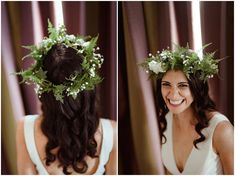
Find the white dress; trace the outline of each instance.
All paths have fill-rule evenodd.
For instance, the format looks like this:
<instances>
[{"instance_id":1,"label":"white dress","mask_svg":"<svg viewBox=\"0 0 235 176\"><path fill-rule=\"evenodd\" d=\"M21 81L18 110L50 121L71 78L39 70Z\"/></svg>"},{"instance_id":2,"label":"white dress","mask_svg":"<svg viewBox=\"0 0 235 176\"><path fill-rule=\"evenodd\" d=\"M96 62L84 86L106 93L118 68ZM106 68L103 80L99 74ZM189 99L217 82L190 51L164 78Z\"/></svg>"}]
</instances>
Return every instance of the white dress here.
<instances>
[{"instance_id":1,"label":"white dress","mask_svg":"<svg viewBox=\"0 0 235 176\"><path fill-rule=\"evenodd\" d=\"M36 166L36 168L38 172L38 174L43 175L49 175L40 158L36 147L34 135L34 124L35 120L40 116L37 115L29 115L25 117L24 124L24 133L26 145L28 151L31 159L32 161ZM110 153L113 147L113 129L110 121L106 119L100 119L101 121L103 133L101 150L98 168L94 174L95 175L101 175L105 173L105 166L108 161Z\"/></svg>"},{"instance_id":2,"label":"white dress","mask_svg":"<svg viewBox=\"0 0 235 176\"><path fill-rule=\"evenodd\" d=\"M185 164L184 168L182 172L179 171L176 165L173 152L172 127L172 117L173 119L172 113L169 112L166 116L167 124L167 128L164 134L167 138L167 142L166 143L162 145L162 157L164 166L165 166L170 173L180 175L180 174L207 175L219 175L223 174L222 165L219 156L214 152L212 144L213 134L217 124L223 121L228 121L228 120L224 115L220 114L215 114L213 118L209 121L209 126L203 129L202 132L205 136L206 138L204 141L197 144L198 149L196 149L193 145L193 147L189 156Z\"/></svg>"}]
</instances>

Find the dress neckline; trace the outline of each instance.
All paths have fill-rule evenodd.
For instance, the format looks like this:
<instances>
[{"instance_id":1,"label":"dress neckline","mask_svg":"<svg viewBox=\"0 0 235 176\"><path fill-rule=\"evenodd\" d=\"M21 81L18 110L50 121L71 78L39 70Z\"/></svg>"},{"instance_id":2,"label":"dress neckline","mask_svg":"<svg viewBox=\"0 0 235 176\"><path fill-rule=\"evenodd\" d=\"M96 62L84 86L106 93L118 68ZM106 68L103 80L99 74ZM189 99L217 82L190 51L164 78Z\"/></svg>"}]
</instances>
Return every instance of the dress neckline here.
<instances>
[{"instance_id":1,"label":"dress neckline","mask_svg":"<svg viewBox=\"0 0 235 176\"><path fill-rule=\"evenodd\" d=\"M166 131L163 133L165 134L167 138L167 142L162 146L162 150L163 160L165 166L170 173L178 175L187 174L203 174L203 173L207 175L210 174L221 174L223 173L222 168L222 166L218 155L213 151L212 140L214 131L218 123L225 120L228 121L228 119L223 115L219 113L214 114L212 118L210 118L208 127L204 128L201 132L206 136L206 140L202 143L198 143L197 146L200 149L198 150L194 145L184 165L181 173L176 165L174 154L173 142L173 131L172 124L173 126L172 119L172 113L169 111L166 115L167 127Z\"/></svg>"},{"instance_id":2,"label":"dress neckline","mask_svg":"<svg viewBox=\"0 0 235 176\"><path fill-rule=\"evenodd\" d=\"M194 145L193 145L187 158L182 169L182 171L180 171L178 167L175 159L174 150L173 134L173 115L170 111L170 119L169 117L171 125L170 130L171 138L170 140L172 148L171 149L171 153L173 161L175 168L179 174L183 174L186 169L191 157L192 156L195 149Z\"/></svg>"}]
</instances>

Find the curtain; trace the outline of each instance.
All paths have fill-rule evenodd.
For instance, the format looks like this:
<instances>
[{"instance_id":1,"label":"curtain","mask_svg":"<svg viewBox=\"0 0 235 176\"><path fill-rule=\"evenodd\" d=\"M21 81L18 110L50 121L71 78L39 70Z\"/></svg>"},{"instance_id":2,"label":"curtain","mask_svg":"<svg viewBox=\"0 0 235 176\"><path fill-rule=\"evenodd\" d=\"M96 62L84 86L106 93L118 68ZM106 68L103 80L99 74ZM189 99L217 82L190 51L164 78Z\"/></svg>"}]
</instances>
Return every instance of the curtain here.
<instances>
[{"instance_id":1,"label":"curtain","mask_svg":"<svg viewBox=\"0 0 235 176\"><path fill-rule=\"evenodd\" d=\"M119 148L119 173L124 174L164 174L160 151L160 143L155 108L154 93L156 84L153 80L149 80L146 73L138 66L148 55L148 53L155 53L159 50L165 49L175 43L185 47L188 43L191 48L194 48L192 22L192 4L190 1L186 2L171 1L169 2L119 2L119 16L118 21L119 27L118 34L119 38L118 43L119 54L118 73L119 90L118 95ZM217 51L215 57L219 59L225 57L229 57L219 62L219 76L209 81L210 89L210 93L216 104L218 111L226 115L233 124L233 89L233 67L234 29L233 2L224 2L200 2L200 12L202 39L202 44L213 43L205 51L210 52Z\"/></svg>"},{"instance_id":2,"label":"curtain","mask_svg":"<svg viewBox=\"0 0 235 176\"><path fill-rule=\"evenodd\" d=\"M202 36L203 42L204 44L208 43L212 43L213 47L208 47L205 51L210 52L216 51L215 56L218 58L224 59L219 63L219 76L214 79L210 81L211 94L214 100L219 111L227 116L232 124L234 124L234 101L232 97L234 97L234 2L201 2Z\"/></svg>"},{"instance_id":3,"label":"curtain","mask_svg":"<svg viewBox=\"0 0 235 176\"><path fill-rule=\"evenodd\" d=\"M47 36L47 20L49 19L54 24L56 20L54 14L54 1L48 1L19 2L10 1L1 3L2 29L2 43L1 47L2 55L2 89L2 131L1 135L2 139L2 174L17 174L15 158L16 154L15 147L15 135L16 121L27 114L36 114L40 113L40 103L34 91L34 86L26 86L23 84L19 84L19 78L9 74L29 67L32 63L32 59L26 59L22 62L21 58L30 52L20 46L25 45L32 45L36 40L41 40L43 36ZM116 120L116 64L116 2L73 2L62 1L62 7L64 18L64 23L69 34L80 35L89 35L93 37L99 35L98 44L100 48L100 52L104 57L104 62L102 66L101 73L103 79L102 83L97 86L99 105L98 109L100 117ZM35 28L39 23L40 25L36 30L42 32L42 37L40 33L35 33Z\"/></svg>"}]
</instances>

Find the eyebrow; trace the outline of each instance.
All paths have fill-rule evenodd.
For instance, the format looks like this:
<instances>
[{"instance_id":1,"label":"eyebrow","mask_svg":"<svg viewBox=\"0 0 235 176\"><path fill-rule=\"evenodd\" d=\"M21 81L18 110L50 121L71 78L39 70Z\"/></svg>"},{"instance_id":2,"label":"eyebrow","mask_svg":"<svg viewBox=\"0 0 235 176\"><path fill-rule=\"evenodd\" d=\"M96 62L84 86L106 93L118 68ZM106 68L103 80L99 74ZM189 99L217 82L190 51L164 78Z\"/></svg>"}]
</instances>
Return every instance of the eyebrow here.
<instances>
[{"instance_id":1,"label":"eyebrow","mask_svg":"<svg viewBox=\"0 0 235 176\"><path fill-rule=\"evenodd\" d=\"M187 82L181 81L183 82L176 83L179 84L190 84ZM166 81L161 81L161 83L169 83L170 85L170 82Z\"/></svg>"}]
</instances>

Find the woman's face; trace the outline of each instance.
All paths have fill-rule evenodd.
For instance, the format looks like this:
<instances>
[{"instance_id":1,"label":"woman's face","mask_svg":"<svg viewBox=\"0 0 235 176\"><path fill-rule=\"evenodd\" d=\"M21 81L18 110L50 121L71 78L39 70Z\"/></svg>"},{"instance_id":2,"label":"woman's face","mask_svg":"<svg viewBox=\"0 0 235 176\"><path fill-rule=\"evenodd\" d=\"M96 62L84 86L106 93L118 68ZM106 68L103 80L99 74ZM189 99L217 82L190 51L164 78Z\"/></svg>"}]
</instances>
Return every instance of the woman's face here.
<instances>
[{"instance_id":1,"label":"woman's face","mask_svg":"<svg viewBox=\"0 0 235 176\"><path fill-rule=\"evenodd\" d=\"M187 108L188 109L193 101L193 96L192 96L188 81L186 77L182 71L178 70L168 70L164 76L163 76L161 84L161 90L162 96L168 108L172 113L177 114L184 112Z\"/></svg>"}]
</instances>

